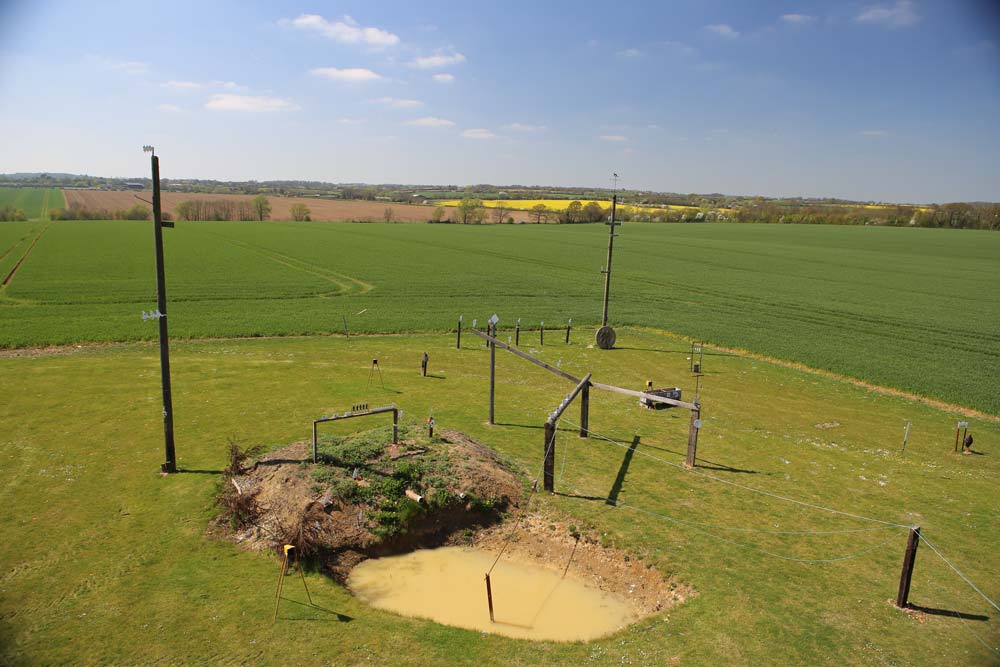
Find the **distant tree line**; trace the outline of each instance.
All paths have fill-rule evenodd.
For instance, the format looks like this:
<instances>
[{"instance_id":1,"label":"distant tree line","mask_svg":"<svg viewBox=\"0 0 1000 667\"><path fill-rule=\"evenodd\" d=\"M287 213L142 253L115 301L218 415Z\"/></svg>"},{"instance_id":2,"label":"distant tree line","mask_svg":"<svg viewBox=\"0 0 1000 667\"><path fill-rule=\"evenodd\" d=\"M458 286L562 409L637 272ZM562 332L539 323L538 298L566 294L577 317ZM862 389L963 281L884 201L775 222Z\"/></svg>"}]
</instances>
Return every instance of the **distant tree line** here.
<instances>
[{"instance_id":1,"label":"distant tree line","mask_svg":"<svg viewBox=\"0 0 1000 667\"><path fill-rule=\"evenodd\" d=\"M992 203L985 204L955 203L919 207L903 205L889 206L814 205L796 206L779 205L769 201L757 201L735 209L728 217L738 222L797 224L880 225L936 228L1000 230L1000 204Z\"/></svg>"},{"instance_id":2,"label":"distant tree line","mask_svg":"<svg viewBox=\"0 0 1000 667\"><path fill-rule=\"evenodd\" d=\"M270 218L271 206L266 196L259 195L250 200L240 199L196 199L183 201L175 206L175 213L179 219L190 221L262 221ZM308 209L306 208L303 219L308 219ZM293 206L293 214L297 212Z\"/></svg>"},{"instance_id":3,"label":"distant tree line","mask_svg":"<svg viewBox=\"0 0 1000 667\"><path fill-rule=\"evenodd\" d=\"M88 208L75 201L66 208L57 208L49 210L49 215L52 220L151 220L151 212L149 208L141 204L136 204L126 209L110 209Z\"/></svg>"}]
</instances>

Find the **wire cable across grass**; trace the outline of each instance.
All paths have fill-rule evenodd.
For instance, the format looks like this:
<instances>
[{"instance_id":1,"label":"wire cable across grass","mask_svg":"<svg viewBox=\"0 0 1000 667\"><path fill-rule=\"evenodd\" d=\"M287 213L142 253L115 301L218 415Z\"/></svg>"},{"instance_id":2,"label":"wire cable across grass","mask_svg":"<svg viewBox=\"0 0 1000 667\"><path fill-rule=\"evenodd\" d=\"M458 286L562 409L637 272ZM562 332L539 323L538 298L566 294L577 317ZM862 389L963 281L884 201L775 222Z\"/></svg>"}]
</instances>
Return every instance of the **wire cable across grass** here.
<instances>
[{"instance_id":1,"label":"wire cable across grass","mask_svg":"<svg viewBox=\"0 0 1000 667\"><path fill-rule=\"evenodd\" d=\"M687 468L680 464L675 463L640 450L635 450L638 454L689 473L739 488L748 491L783 501L835 514L894 527L905 528L911 528L906 525L851 513L791 498L744 485L696 470ZM588 428L589 434L623 449L630 449L626 445ZM580 427L567 420L563 420L571 426Z\"/></svg>"}]
</instances>

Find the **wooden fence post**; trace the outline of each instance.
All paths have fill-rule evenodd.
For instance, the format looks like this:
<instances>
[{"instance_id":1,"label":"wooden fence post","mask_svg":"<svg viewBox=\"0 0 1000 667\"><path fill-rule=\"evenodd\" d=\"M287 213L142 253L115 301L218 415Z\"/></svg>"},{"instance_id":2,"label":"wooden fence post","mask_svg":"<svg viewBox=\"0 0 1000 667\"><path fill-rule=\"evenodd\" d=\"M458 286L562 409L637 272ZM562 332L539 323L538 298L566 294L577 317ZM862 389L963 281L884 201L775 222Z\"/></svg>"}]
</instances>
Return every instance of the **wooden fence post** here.
<instances>
[{"instance_id":1,"label":"wooden fence post","mask_svg":"<svg viewBox=\"0 0 1000 667\"><path fill-rule=\"evenodd\" d=\"M556 424L551 421L546 421L544 427L545 442L544 444L543 487L545 491L554 492L554 475Z\"/></svg>"},{"instance_id":2,"label":"wooden fence post","mask_svg":"<svg viewBox=\"0 0 1000 667\"><path fill-rule=\"evenodd\" d=\"M900 608L905 608L908 604L908 598L917 549L919 543L920 527L916 526L910 528L906 550L904 557L896 602L896 606Z\"/></svg>"},{"instance_id":3,"label":"wooden fence post","mask_svg":"<svg viewBox=\"0 0 1000 667\"><path fill-rule=\"evenodd\" d=\"M690 420L687 456L685 463L686 467L693 468L696 464L696 460L698 433L701 424L700 419L700 404L695 402L695 408L690 411Z\"/></svg>"}]
</instances>

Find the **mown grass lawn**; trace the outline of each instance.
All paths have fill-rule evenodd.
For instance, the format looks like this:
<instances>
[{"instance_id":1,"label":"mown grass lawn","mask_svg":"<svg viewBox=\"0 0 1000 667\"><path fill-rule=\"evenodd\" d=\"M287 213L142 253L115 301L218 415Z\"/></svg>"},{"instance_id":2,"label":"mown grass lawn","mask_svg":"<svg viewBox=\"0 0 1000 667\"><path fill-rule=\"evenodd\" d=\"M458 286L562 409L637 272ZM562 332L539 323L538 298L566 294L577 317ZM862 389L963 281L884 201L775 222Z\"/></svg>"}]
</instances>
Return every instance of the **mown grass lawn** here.
<instances>
[{"instance_id":1,"label":"mown grass lawn","mask_svg":"<svg viewBox=\"0 0 1000 667\"><path fill-rule=\"evenodd\" d=\"M918 621L893 608L906 532L778 500L671 467L684 459L687 413L644 411L630 398L592 392L591 429L627 446L638 433L641 442L623 471L626 450L597 437L581 440L574 434L575 408L568 411L557 444L557 490L566 495L536 495L534 502L694 585L699 594L681 607L591 644L532 643L499 638L369 609L317 572L308 576L313 598L327 611L285 602L278 623L270 624L277 561L270 555L250 554L205 534L214 512L212 498L228 437L277 446L309 437L312 418L357 403L397 403L414 422L433 412L440 427L458 428L495 447L534 475L540 463L543 419L571 388L567 382L498 350L497 426L487 426L488 351L470 336L458 351L451 335L417 335L173 342L177 451L183 473L163 478L158 359L155 344L139 343L63 349L55 353L0 357L4 396L0 409L0 662L7 664L475 664L479 665L592 664L813 664L989 664L1000 644L996 613L923 544L918 554L910 601L923 607L968 615L963 619L932 612ZM972 421L979 456L951 454L956 416L916 402L747 358L712 354L705 361L699 471L727 481L889 522L920 525L925 535L995 601L1000 561L991 543L1000 526L997 485L1000 427L993 421ZM619 349L607 353L585 347L593 332L575 332L573 346L553 342L535 352L574 374L594 373L595 380L639 389L649 377L659 385L680 384L690 398L686 342L649 332L622 329ZM620 501L660 516L582 498L607 496L621 474ZM863 532L781 536L736 530L835 531L871 529ZM379 358L387 389L367 386L371 359ZM857 558L824 564L785 560L762 552L811 561L869 551ZM914 422L906 453L899 452L905 418ZM420 354L429 353L432 378L419 377ZM291 584L287 596L305 601Z\"/></svg>"}]
</instances>

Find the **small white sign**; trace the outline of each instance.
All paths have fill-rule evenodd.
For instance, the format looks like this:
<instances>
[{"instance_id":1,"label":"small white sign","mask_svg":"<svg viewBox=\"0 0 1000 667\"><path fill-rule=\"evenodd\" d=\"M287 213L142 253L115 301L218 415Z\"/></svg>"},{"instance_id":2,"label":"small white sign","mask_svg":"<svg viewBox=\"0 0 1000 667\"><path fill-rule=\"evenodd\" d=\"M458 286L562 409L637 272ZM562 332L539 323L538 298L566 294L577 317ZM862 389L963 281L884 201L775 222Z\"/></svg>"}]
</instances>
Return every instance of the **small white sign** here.
<instances>
[{"instance_id":1,"label":"small white sign","mask_svg":"<svg viewBox=\"0 0 1000 667\"><path fill-rule=\"evenodd\" d=\"M699 418L694 421L694 425L696 429L700 429L702 426L702 422Z\"/></svg>"},{"instance_id":2,"label":"small white sign","mask_svg":"<svg viewBox=\"0 0 1000 667\"><path fill-rule=\"evenodd\" d=\"M493 314L489 321L492 324L496 324L499 322L499 318L497 314Z\"/></svg>"},{"instance_id":3,"label":"small white sign","mask_svg":"<svg viewBox=\"0 0 1000 667\"><path fill-rule=\"evenodd\" d=\"M965 421L961 421L959 422L958 423L958 428L967 428L969 424L969 422Z\"/></svg>"}]
</instances>

